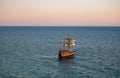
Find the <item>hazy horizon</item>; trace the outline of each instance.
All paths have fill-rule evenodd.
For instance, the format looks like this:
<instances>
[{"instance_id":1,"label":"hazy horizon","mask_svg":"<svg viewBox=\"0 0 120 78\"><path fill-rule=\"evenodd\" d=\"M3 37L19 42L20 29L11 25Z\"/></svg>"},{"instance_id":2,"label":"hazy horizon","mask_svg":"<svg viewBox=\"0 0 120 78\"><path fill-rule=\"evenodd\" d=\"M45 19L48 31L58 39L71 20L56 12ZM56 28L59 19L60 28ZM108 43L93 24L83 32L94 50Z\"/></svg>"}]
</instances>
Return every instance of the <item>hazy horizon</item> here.
<instances>
[{"instance_id":1,"label":"hazy horizon","mask_svg":"<svg viewBox=\"0 0 120 78\"><path fill-rule=\"evenodd\" d=\"M0 0L0 26L120 26L120 0Z\"/></svg>"}]
</instances>

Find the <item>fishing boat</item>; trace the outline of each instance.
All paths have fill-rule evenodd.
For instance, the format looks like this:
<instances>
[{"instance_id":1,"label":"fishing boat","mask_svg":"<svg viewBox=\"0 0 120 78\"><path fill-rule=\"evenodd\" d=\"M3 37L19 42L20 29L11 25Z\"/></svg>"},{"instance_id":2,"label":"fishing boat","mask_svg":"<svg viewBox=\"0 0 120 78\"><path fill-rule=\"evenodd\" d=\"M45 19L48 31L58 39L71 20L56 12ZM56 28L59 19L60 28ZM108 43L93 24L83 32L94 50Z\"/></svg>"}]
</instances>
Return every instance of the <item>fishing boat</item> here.
<instances>
[{"instance_id":1,"label":"fishing boat","mask_svg":"<svg viewBox=\"0 0 120 78\"><path fill-rule=\"evenodd\" d=\"M66 39L65 37L63 41L63 46L62 50L59 51L58 56L59 59L68 59L73 58L76 52L76 50L73 50L73 46L74 48L76 44L76 40L72 39L70 36L70 34L68 34Z\"/></svg>"}]
</instances>

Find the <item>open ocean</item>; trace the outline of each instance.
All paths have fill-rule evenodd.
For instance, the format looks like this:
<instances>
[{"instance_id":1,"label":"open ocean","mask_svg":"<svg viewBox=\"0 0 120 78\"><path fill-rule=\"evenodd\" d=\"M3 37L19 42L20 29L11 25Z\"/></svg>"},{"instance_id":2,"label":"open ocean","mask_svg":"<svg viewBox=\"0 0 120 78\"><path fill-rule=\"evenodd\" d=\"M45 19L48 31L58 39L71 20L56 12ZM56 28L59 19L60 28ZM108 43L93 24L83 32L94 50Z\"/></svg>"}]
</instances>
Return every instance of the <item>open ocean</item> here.
<instances>
[{"instance_id":1,"label":"open ocean","mask_svg":"<svg viewBox=\"0 0 120 78\"><path fill-rule=\"evenodd\" d=\"M0 29L0 78L120 78L120 27L33 27L35 26L29 27L14 27L6 26L8 27L1 26ZM77 52L74 59L62 60L58 60L58 52L62 47L62 41L66 36L69 32L70 33L72 38L77 40L77 47L76 45Z\"/></svg>"}]
</instances>

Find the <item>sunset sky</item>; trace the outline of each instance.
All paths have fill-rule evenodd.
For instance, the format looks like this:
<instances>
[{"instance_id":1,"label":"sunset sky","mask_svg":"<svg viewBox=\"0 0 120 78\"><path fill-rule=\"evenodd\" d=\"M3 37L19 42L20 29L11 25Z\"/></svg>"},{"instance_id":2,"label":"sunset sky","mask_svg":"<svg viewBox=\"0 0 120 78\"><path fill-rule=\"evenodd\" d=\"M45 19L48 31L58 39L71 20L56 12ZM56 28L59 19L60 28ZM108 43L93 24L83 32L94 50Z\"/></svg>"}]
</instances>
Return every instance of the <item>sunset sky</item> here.
<instances>
[{"instance_id":1,"label":"sunset sky","mask_svg":"<svg viewBox=\"0 0 120 78\"><path fill-rule=\"evenodd\" d=\"M0 26L120 26L120 0L0 0Z\"/></svg>"}]
</instances>

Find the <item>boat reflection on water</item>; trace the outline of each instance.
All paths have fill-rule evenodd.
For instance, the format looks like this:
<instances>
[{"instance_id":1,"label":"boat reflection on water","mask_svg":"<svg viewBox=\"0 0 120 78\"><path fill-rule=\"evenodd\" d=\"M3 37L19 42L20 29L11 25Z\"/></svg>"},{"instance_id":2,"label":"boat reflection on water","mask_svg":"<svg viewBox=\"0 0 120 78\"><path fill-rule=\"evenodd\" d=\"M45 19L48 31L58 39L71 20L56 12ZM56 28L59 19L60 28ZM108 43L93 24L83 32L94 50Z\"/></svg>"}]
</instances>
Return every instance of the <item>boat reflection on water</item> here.
<instances>
[{"instance_id":1,"label":"boat reflection on water","mask_svg":"<svg viewBox=\"0 0 120 78\"><path fill-rule=\"evenodd\" d=\"M66 68L71 67L74 62L75 58L73 57L74 58L66 59L58 59L59 63L59 64L61 67L65 67Z\"/></svg>"}]
</instances>

